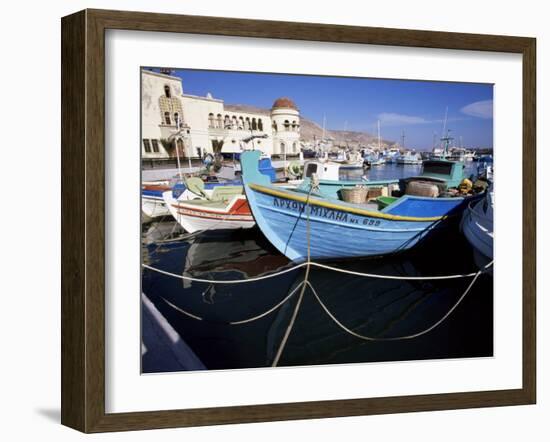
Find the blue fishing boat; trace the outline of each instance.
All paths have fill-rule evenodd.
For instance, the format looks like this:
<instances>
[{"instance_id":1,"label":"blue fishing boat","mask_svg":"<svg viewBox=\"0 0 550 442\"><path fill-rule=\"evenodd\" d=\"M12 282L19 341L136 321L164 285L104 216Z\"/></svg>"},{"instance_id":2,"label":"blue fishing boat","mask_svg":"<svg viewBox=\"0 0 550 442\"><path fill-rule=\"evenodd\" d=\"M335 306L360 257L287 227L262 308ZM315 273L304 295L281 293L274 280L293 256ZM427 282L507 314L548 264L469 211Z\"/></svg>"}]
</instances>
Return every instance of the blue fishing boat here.
<instances>
[{"instance_id":1,"label":"blue fishing boat","mask_svg":"<svg viewBox=\"0 0 550 442\"><path fill-rule=\"evenodd\" d=\"M451 225L458 226L458 219L469 202L479 196L438 198L404 195L382 209L375 203L356 204L325 197L315 191L315 186L307 192L302 189L283 189L273 186L269 179L258 171L259 152L249 151L241 155L243 181L248 202L256 222L263 233L278 250L292 260L301 261L309 255L315 259L327 259L386 255L409 249L431 234Z\"/></svg>"},{"instance_id":2,"label":"blue fishing boat","mask_svg":"<svg viewBox=\"0 0 550 442\"><path fill-rule=\"evenodd\" d=\"M493 224L494 202L494 193L491 186L486 193L485 198L469 205L468 209L464 212L461 224L462 231L474 250L474 260L481 269L493 260L493 251L494 231Z\"/></svg>"}]
</instances>

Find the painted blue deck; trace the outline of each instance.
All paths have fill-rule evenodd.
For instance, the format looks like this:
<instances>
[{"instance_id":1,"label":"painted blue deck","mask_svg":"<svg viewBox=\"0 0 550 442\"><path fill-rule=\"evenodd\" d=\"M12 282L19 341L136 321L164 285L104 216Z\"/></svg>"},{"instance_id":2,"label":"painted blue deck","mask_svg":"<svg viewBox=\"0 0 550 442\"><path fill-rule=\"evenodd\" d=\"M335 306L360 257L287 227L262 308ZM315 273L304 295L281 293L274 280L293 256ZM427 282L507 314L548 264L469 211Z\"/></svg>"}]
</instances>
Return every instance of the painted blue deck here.
<instances>
[{"instance_id":1,"label":"painted blue deck","mask_svg":"<svg viewBox=\"0 0 550 442\"><path fill-rule=\"evenodd\" d=\"M449 215L464 209L467 202L471 201L471 198L427 198L411 196L404 196L382 210L382 212L394 215L418 217L429 217Z\"/></svg>"}]
</instances>

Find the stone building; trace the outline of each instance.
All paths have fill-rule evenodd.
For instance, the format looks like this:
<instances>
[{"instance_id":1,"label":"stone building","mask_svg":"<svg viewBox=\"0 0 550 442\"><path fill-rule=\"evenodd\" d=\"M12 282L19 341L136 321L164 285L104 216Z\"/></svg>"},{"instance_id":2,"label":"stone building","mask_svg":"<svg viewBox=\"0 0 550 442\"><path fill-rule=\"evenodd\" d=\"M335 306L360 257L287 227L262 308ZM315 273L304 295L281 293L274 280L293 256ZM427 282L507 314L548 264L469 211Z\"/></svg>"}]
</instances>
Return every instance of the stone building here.
<instances>
[{"instance_id":1,"label":"stone building","mask_svg":"<svg viewBox=\"0 0 550 442\"><path fill-rule=\"evenodd\" d=\"M142 154L144 158L164 158L176 156L176 147L182 157L193 158L202 157L206 154L215 152L230 153L238 152L245 148L254 148L268 155L298 155L300 151L300 116L298 108L292 100L285 97L275 100L271 109L265 110L238 106L226 105L223 100L214 98L209 94L203 97L183 93L182 81L179 77L142 69ZM263 136L245 144L243 140L252 135Z\"/></svg>"}]
</instances>

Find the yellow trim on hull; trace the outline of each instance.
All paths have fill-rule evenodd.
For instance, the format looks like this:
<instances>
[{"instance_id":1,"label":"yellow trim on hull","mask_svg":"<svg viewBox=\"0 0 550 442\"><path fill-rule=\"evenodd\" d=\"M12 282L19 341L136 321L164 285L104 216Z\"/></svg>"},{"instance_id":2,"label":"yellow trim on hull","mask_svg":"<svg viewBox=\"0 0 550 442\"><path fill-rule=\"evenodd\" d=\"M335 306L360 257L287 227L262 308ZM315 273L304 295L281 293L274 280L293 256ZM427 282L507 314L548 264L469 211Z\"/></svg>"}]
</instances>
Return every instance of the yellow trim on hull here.
<instances>
[{"instance_id":1,"label":"yellow trim on hull","mask_svg":"<svg viewBox=\"0 0 550 442\"><path fill-rule=\"evenodd\" d=\"M437 221L446 218L446 216L428 217L418 217L395 215L379 212L369 211L369 210L341 205L333 202L310 197L309 200L309 204L322 207L343 211L354 214L389 220L400 221L409 221L424 222ZM304 203L308 202L307 196L283 191L256 184L249 184L248 186L253 190L262 193L270 195Z\"/></svg>"}]
</instances>

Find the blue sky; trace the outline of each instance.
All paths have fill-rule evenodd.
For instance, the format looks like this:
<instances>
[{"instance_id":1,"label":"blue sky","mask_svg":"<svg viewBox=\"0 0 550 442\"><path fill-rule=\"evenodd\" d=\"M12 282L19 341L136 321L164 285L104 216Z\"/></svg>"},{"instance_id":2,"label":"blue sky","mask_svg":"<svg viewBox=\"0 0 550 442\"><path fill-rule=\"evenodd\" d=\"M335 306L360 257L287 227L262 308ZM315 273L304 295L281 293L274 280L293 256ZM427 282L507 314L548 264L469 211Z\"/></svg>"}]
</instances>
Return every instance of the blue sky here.
<instances>
[{"instance_id":1,"label":"blue sky","mask_svg":"<svg viewBox=\"0 0 550 442\"><path fill-rule=\"evenodd\" d=\"M269 74L178 69L173 74L182 78L184 93L204 96L209 92L216 98L222 99L229 104L247 104L269 109L275 99L282 96L290 97L298 106L302 115L322 125L323 118L326 114L327 128L339 130L347 129L376 133L376 123L380 120L382 138L399 141L403 130L405 133L405 146L424 150L431 149L435 132L437 139L441 136L446 108L448 107L448 127L458 146L460 137L464 146L479 147L493 147L493 127L492 110L493 88L490 84L459 83L377 79Z\"/></svg>"}]
</instances>

